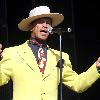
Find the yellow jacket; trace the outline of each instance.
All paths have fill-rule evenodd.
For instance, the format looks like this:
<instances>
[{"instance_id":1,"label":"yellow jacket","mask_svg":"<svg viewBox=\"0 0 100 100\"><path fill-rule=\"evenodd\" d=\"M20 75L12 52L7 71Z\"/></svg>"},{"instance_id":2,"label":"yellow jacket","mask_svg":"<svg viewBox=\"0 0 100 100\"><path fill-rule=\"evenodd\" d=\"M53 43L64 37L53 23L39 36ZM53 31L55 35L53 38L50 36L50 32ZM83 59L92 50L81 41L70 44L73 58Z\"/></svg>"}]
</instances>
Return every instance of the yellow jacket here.
<instances>
[{"instance_id":1,"label":"yellow jacket","mask_svg":"<svg viewBox=\"0 0 100 100\"><path fill-rule=\"evenodd\" d=\"M3 54L3 58L0 62L0 85L3 85L9 82L10 77L13 81L13 100L56 100L58 99L57 96L59 80L59 75L60 70L56 66L59 59L59 51L58 51L48 48L47 53L47 61L45 71L43 77L41 74L37 64L36 59L31 49L28 45L26 41L24 44L18 46L7 48L4 50ZM84 91L92 85L100 76L97 71L96 68L96 64L94 63L86 72L82 72L84 73L78 75L75 71L72 70L71 61L70 63L69 57L67 53L62 53L62 56L65 61L63 68L62 77L62 82L69 88L75 91L80 93Z\"/></svg>"}]
</instances>

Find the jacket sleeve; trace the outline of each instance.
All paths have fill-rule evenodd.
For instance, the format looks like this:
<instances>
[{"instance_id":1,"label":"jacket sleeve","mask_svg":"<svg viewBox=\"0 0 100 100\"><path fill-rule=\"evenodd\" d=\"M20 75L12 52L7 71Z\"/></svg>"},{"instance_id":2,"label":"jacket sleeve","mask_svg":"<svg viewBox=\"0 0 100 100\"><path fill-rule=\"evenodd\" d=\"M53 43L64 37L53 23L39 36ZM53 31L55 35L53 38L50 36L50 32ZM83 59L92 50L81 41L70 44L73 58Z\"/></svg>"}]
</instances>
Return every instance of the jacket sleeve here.
<instances>
[{"instance_id":1,"label":"jacket sleeve","mask_svg":"<svg viewBox=\"0 0 100 100\"><path fill-rule=\"evenodd\" d=\"M81 93L88 89L100 76L100 75L97 71L96 67L96 63L93 64L87 71L80 74L78 74L74 71L72 70L72 66L70 60L69 61L69 56L65 54L64 53L63 57L65 61L63 70L62 74L63 80L62 80L65 85L69 88L79 93Z\"/></svg>"},{"instance_id":2,"label":"jacket sleeve","mask_svg":"<svg viewBox=\"0 0 100 100\"><path fill-rule=\"evenodd\" d=\"M11 60L11 56L13 52L11 53L12 52L8 49L5 49L3 52L3 58L0 62L0 86L6 84L7 84L11 77L12 69L11 68L13 65L13 61Z\"/></svg>"}]
</instances>

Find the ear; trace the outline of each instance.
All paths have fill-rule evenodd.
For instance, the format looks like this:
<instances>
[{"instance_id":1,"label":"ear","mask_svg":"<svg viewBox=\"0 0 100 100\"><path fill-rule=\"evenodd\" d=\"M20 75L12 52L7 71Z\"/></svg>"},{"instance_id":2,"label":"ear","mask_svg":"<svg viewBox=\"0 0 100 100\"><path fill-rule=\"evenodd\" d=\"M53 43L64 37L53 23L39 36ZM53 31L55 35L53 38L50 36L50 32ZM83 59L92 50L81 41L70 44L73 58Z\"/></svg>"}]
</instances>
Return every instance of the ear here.
<instances>
[{"instance_id":1,"label":"ear","mask_svg":"<svg viewBox=\"0 0 100 100\"><path fill-rule=\"evenodd\" d=\"M32 29L33 29L31 24L30 26L29 24L29 29L32 33Z\"/></svg>"}]
</instances>

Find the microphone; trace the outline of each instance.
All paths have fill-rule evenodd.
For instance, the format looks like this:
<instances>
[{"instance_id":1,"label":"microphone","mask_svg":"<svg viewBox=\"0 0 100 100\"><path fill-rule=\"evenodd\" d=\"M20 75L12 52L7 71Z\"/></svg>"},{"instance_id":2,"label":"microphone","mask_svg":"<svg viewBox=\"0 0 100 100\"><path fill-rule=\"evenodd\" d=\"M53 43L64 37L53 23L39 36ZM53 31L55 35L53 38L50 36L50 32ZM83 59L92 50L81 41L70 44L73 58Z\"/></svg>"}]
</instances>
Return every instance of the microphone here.
<instances>
[{"instance_id":1,"label":"microphone","mask_svg":"<svg viewBox=\"0 0 100 100\"><path fill-rule=\"evenodd\" d=\"M68 32L67 33L72 31L72 29L70 28L52 28L50 25L48 28L48 33L51 34L55 34L53 33L59 34L64 33Z\"/></svg>"}]
</instances>

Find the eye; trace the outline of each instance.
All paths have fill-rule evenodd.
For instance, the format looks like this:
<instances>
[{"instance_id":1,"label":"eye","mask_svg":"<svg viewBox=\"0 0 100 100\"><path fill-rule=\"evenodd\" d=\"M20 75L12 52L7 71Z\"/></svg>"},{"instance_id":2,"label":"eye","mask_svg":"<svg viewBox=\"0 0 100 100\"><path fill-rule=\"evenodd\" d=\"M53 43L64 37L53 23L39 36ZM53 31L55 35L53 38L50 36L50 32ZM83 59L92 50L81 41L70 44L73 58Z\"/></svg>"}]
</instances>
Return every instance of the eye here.
<instances>
[{"instance_id":1,"label":"eye","mask_svg":"<svg viewBox=\"0 0 100 100\"><path fill-rule=\"evenodd\" d=\"M47 21L46 24L51 25L51 22L49 21Z\"/></svg>"}]
</instances>

